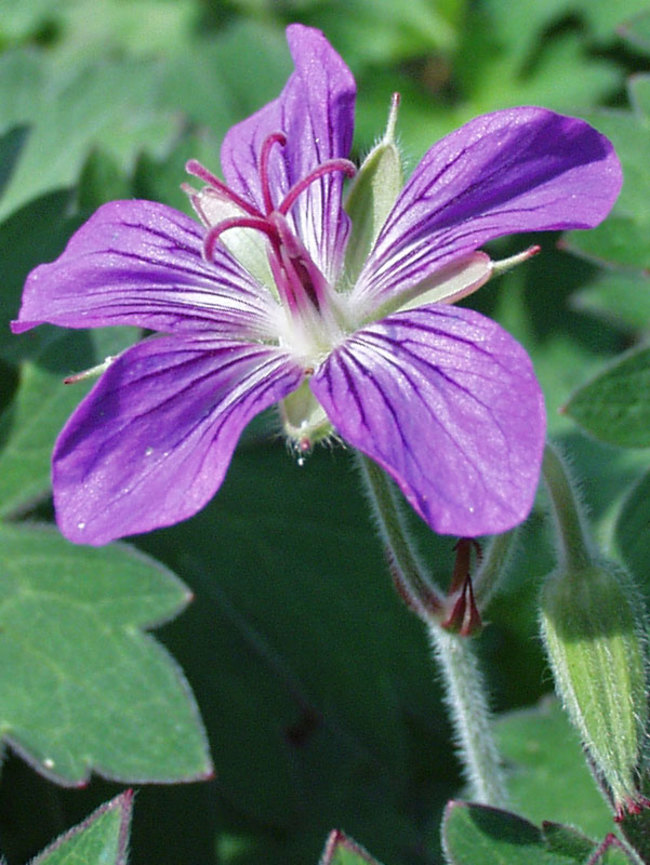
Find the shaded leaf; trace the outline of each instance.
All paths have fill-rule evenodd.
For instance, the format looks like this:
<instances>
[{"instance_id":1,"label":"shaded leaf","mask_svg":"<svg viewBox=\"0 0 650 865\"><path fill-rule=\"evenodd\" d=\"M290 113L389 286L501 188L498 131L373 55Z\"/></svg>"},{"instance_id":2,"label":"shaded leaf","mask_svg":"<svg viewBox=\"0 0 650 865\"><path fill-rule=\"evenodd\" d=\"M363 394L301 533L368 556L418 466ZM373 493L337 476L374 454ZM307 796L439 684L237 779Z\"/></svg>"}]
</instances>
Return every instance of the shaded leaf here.
<instances>
[{"instance_id":1,"label":"shaded leaf","mask_svg":"<svg viewBox=\"0 0 650 865\"><path fill-rule=\"evenodd\" d=\"M572 395L563 410L592 435L601 441L622 447L650 447L650 347L634 349L621 356L602 372Z\"/></svg>"},{"instance_id":2,"label":"shaded leaf","mask_svg":"<svg viewBox=\"0 0 650 865\"><path fill-rule=\"evenodd\" d=\"M595 843L573 827L545 820L542 824L542 835L549 850L575 859L581 862L589 857L594 849Z\"/></svg>"},{"instance_id":3,"label":"shaded leaf","mask_svg":"<svg viewBox=\"0 0 650 865\"><path fill-rule=\"evenodd\" d=\"M120 545L99 549L73 547L52 530L22 527L0 527L0 732L39 772L66 786L84 784L92 770L106 777L124 781L174 782L208 777L212 768L198 711L184 676L166 651L142 630L172 618L187 604L190 596L181 582L159 564Z\"/></svg>"},{"instance_id":4,"label":"shaded leaf","mask_svg":"<svg viewBox=\"0 0 650 865\"><path fill-rule=\"evenodd\" d=\"M443 823L443 843L445 851L451 865L523 865L572 865L583 863L581 859L561 853L549 851L542 833L538 827L513 813L485 806L453 801L447 806Z\"/></svg>"},{"instance_id":5,"label":"shaded leaf","mask_svg":"<svg viewBox=\"0 0 650 865\"><path fill-rule=\"evenodd\" d=\"M229 805L230 835L250 833L253 819L266 842L269 836L287 838L274 857L263 844L258 855L240 859L242 864L314 861L313 846L334 824L362 841L372 838L372 853L384 862L399 862L404 850L422 846L420 822L409 802L427 801L427 813L437 811L458 783L455 766L448 761L448 730L421 623L400 604L369 520L358 479L344 450L316 452L299 467L280 442L264 445L252 443L238 450L223 487L208 508L186 523L139 538L138 543L172 568L193 587L198 601L167 633L168 644L207 701L201 703L211 740L218 743L217 768L221 793ZM446 580L451 572L452 541L425 534L432 559Z\"/></svg>"},{"instance_id":6,"label":"shaded leaf","mask_svg":"<svg viewBox=\"0 0 650 865\"><path fill-rule=\"evenodd\" d=\"M13 362L23 357L36 355L52 338L53 329L41 328L18 338L10 332L10 322L17 317L25 278L31 269L44 261L52 260L62 251L68 238L78 223L69 219L66 214L70 200L70 193L52 193L33 202L17 212L0 226L0 258L2 265L0 300L0 353L3 358Z\"/></svg>"},{"instance_id":7,"label":"shaded leaf","mask_svg":"<svg viewBox=\"0 0 650 865\"><path fill-rule=\"evenodd\" d=\"M128 852L128 843L132 806L132 793L127 791L99 808L84 821L61 836L32 861L31 865L99 865L126 865Z\"/></svg>"}]
</instances>

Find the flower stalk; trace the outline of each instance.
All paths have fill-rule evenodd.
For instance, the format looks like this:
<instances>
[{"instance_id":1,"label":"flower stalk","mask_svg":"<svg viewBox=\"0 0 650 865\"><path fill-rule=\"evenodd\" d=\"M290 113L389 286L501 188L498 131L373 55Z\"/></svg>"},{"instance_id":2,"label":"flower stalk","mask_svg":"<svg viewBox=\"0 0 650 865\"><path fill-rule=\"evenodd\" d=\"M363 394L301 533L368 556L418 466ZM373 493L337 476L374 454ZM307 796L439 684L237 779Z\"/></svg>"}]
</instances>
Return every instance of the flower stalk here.
<instances>
[{"instance_id":1,"label":"flower stalk","mask_svg":"<svg viewBox=\"0 0 650 865\"><path fill-rule=\"evenodd\" d=\"M393 485L382 469L363 455L358 453L358 462L380 536L387 550L397 589L409 607L424 621L442 677L454 735L468 788L468 795L473 801L498 807L505 806L507 798L499 754L492 732L485 684L471 641L442 627L446 601L424 570L409 534Z\"/></svg>"}]
</instances>

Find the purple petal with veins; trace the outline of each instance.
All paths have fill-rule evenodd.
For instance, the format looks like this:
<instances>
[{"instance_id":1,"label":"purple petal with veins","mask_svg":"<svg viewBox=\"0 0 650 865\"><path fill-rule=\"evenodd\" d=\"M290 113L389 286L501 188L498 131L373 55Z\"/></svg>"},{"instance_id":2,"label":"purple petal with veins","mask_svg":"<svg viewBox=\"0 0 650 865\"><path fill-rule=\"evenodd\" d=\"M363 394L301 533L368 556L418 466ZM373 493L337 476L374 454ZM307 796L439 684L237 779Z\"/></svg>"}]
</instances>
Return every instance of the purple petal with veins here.
<instances>
[{"instance_id":1,"label":"purple petal with veins","mask_svg":"<svg viewBox=\"0 0 650 865\"><path fill-rule=\"evenodd\" d=\"M611 143L585 122L537 107L508 109L479 117L442 139L427 152L414 171L388 217L355 287L354 296L372 307L388 297L398 295L443 267L498 236L524 232L595 227L605 218L620 190L623 173Z\"/></svg>"},{"instance_id":2,"label":"purple petal with veins","mask_svg":"<svg viewBox=\"0 0 650 865\"><path fill-rule=\"evenodd\" d=\"M272 298L224 248L217 248L213 262L205 262L202 256L204 232L193 219L165 205L135 200L112 202L101 207L72 237L62 255L54 263L41 265L31 272L25 286L19 321L13 325L14 332L21 332L43 321L65 327L82 328L115 325L133 325L163 332L206 331L239 337L266 335L274 331Z\"/></svg>"},{"instance_id":3,"label":"purple petal with veins","mask_svg":"<svg viewBox=\"0 0 650 865\"><path fill-rule=\"evenodd\" d=\"M327 160L348 157L352 142L356 85L349 69L320 32L300 25L292 25L286 30L295 68L279 98L228 131L220 154L225 179L230 187L264 211L264 197L258 169L263 144L271 134L282 132L286 137L286 147L275 146L270 154L269 179L277 207L292 187ZM328 174L315 182L299 197L290 214L293 228L327 279L333 280L340 269L348 231L348 219L341 206L343 178L340 174Z\"/></svg>"},{"instance_id":4,"label":"purple petal with veins","mask_svg":"<svg viewBox=\"0 0 650 865\"><path fill-rule=\"evenodd\" d=\"M433 305L395 314L358 331L334 351L311 380L311 387L342 438L385 468L397 482L411 505L435 531L468 537L505 531L523 520L529 512L535 492L545 434L545 416L543 398L529 359L519 344L498 325L473 311Z\"/></svg>"},{"instance_id":5,"label":"purple petal with veins","mask_svg":"<svg viewBox=\"0 0 650 865\"><path fill-rule=\"evenodd\" d=\"M74 542L98 545L126 535L143 532L188 518L204 506L221 484L243 427L257 414L297 388L303 371L279 349L223 341L195 335L151 338L127 350L109 368L69 420L56 443L53 479L59 526L64 535Z\"/></svg>"}]
</instances>

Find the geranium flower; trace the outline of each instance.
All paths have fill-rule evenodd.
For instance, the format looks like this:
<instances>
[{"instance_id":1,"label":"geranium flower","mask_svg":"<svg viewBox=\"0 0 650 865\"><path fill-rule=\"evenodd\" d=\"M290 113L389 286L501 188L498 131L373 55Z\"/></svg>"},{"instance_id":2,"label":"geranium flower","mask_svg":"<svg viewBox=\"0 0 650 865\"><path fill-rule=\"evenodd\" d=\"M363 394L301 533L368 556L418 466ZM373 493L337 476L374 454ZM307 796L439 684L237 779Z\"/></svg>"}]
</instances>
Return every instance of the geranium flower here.
<instances>
[{"instance_id":1,"label":"geranium flower","mask_svg":"<svg viewBox=\"0 0 650 865\"><path fill-rule=\"evenodd\" d=\"M543 398L527 354L499 325L471 310L449 305L486 282L494 265L478 247L491 239L516 232L593 227L607 215L620 189L620 166L609 142L584 122L537 108L514 108L477 118L430 148L400 193L390 191L394 179L368 162L352 185L351 221L343 203L344 180L355 171L348 159L352 139L355 85L349 70L320 32L295 24L287 32L295 68L279 98L228 132L221 150L224 183L194 161L187 168L206 185L189 193L202 224L167 206L147 201L118 201L103 206L77 231L57 261L38 267L28 277L15 333L45 322L76 328L129 324L158 332L116 357L64 427L53 453L53 484L57 520L64 535L74 542L94 544L172 524L195 514L221 486L241 431L256 414L279 402L287 434L300 454L331 433L377 462L394 478L409 502L434 531L468 537L504 531L526 518L535 495L545 434Z\"/></svg>"}]
</instances>

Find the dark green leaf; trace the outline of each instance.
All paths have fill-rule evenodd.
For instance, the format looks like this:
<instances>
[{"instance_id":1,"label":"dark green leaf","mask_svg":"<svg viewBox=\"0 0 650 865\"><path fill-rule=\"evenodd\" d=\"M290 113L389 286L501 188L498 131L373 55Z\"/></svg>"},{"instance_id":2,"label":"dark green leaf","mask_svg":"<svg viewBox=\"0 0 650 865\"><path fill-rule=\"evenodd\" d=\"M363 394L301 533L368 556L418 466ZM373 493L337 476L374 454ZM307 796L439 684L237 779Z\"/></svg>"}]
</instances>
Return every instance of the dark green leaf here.
<instances>
[{"instance_id":1,"label":"dark green leaf","mask_svg":"<svg viewBox=\"0 0 650 865\"><path fill-rule=\"evenodd\" d=\"M128 853L128 843L132 805L132 793L127 791L99 808L79 825L64 834L32 861L31 865L126 865Z\"/></svg>"},{"instance_id":2,"label":"dark green leaf","mask_svg":"<svg viewBox=\"0 0 650 865\"><path fill-rule=\"evenodd\" d=\"M443 843L445 851L451 865L524 865L575 865L582 860L563 854L549 851L539 828L513 813L483 806L451 801L446 810L443 825Z\"/></svg>"},{"instance_id":3,"label":"dark green leaf","mask_svg":"<svg viewBox=\"0 0 650 865\"><path fill-rule=\"evenodd\" d=\"M315 452L301 468L278 442L240 448L222 488L207 509L184 524L140 538L138 543L174 569L196 591L197 603L166 633L173 652L208 702L202 705L211 740L220 745L216 759L221 790L234 811L288 838L283 852L273 857L264 846L245 862L313 861L313 843L331 826L340 826L364 844L372 838L372 853L384 862L399 862L404 848L423 843L417 819L405 800L428 801L427 813L439 808L458 782L454 765L448 762L447 726L421 623L403 607L393 587L348 455L342 450ZM444 581L451 575L452 541L427 535L432 561Z\"/></svg>"},{"instance_id":4,"label":"dark green leaf","mask_svg":"<svg viewBox=\"0 0 650 865\"><path fill-rule=\"evenodd\" d=\"M24 282L28 272L42 262L52 260L62 251L72 231L79 224L66 217L71 195L65 193L53 193L21 209L0 226L0 259L2 263L2 276L0 296L0 353L2 357L13 362L25 356L34 357L52 338L52 329L41 328L19 338L10 332L10 323L18 314Z\"/></svg>"},{"instance_id":5,"label":"dark green leaf","mask_svg":"<svg viewBox=\"0 0 650 865\"><path fill-rule=\"evenodd\" d=\"M212 772L201 721L187 682L170 656L143 630L173 618L191 598L185 586L172 574L148 558L119 545L98 549L72 546L50 528L0 527L0 729L9 742L39 771L65 786L85 783L91 770L117 780L170 782L203 778Z\"/></svg>"},{"instance_id":6,"label":"dark green leaf","mask_svg":"<svg viewBox=\"0 0 650 865\"><path fill-rule=\"evenodd\" d=\"M120 170L114 157L102 150L96 148L89 155L81 171L77 192L77 207L83 212L91 212L102 204L112 200L128 198L132 195L130 184Z\"/></svg>"},{"instance_id":7,"label":"dark green leaf","mask_svg":"<svg viewBox=\"0 0 650 865\"><path fill-rule=\"evenodd\" d=\"M572 827L546 820L542 825L542 835L549 850L575 859L581 862L587 859L596 846L594 841L588 838L580 832Z\"/></svg>"},{"instance_id":8,"label":"dark green leaf","mask_svg":"<svg viewBox=\"0 0 650 865\"><path fill-rule=\"evenodd\" d=\"M565 412L592 435L604 442L623 447L650 447L650 348L633 349L616 360L593 380L574 393L565 407Z\"/></svg>"}]
</instances>

